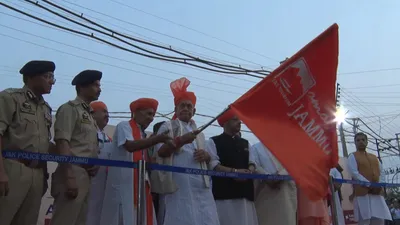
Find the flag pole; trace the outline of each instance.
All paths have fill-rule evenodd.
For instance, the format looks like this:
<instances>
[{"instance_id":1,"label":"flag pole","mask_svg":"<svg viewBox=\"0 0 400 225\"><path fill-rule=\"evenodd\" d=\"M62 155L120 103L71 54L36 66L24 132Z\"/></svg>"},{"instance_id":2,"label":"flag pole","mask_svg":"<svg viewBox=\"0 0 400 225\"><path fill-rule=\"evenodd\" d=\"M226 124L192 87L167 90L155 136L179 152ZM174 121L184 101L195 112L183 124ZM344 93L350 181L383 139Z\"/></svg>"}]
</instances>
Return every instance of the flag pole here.
<instances>
[{"instance_id":1,"label":"flag pole","mask_svg":"<svg viewBox=\"0 0 400 225\"><path fill-rule=\"evenodd\" d=\"M337 212L336 210L336 206L337 202L335 200L335 193L334 182L332 176L329 176L329 186L331 193L330 199L331 205L330 204L331 210L331 215L332 225L339 225L338 220Z\"/></svg>"},{"instance_id":2,"label":"flag pole","mask_svg":"<svg viewBox=\"0 0 400 225\"><path fill-rule=\"evenodd\" d=\"M227 111L231 108L229 106L226 108L220 113L215 117L212 119L207 123L199 128L198 131L201 132L211 125L212 125L213 121L214 122Z\"/></svg>"},{"instance_id":3,"label":"flag pole","mask_svg":"<svg viewBox=\"0 0 400 225\"><path fill-rule=\"evenodd\" d=\"M146 163L144 159L138 161L138 189L137 196L138 202L136 212L137 217L136 218L136 224L139 225L145 225L148 218L146 218L146 193L145 188L146 188L145 184L146 180L145 181L146 169ZM135 176L137 175L136 173Z\"/></svg>"}]
</instances>

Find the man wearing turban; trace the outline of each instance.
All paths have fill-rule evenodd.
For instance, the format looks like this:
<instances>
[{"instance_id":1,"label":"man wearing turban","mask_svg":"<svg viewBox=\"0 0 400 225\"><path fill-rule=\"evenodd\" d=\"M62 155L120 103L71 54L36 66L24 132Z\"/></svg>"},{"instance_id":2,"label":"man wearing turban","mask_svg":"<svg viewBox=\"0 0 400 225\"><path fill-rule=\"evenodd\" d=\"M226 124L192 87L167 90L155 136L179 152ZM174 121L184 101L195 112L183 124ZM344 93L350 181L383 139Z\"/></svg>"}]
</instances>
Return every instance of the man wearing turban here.
<instances>
[{"instance_id":1,"label":"man wearing turban","mask_svg":"<svg viewBox=\"0 0 400 225\"><path fill-rule=\"evenodd\" d=\"M140 98L130 104L131 120L120 122L116 127L112 142L113 147L111 159L114 160L137 162L142 159L143 155L148 156L147 152L142 155L142 150L148 151L147 149L159 143L164 143L171 139L167 134L163 133L146 138L145 129L152 123L158 107L158 101L150 98ZM129 225L136 224L137 210L138 201L137 197L138 185L138 173L137 169L113 167L109 167L108 175L102 213L101 214L100 225ZM146 225L157 225L150 191L149 183L147 178L146 187ZM143 160L150 161L147 157Z\"/></svg>"},{"instance_id":2,"label":"man wearing turban","mask_svg":"<svg viewBox=\"0 0 400 225\"><path fill-rule=\"evenodd\" d=\"M249 173L255 171L255 163L250 160L249 153L249 144L248 140L241 138L238 134L241 128L241 122L235 114L229 109L217 119L220 126L223 127L223 133L213 137L208 141L207 146L212 156L213 160L210 162L211 168L217 171L228 172ZM258 221L254 204L254 193L253 180L228 178L222 177L212 177L213 184L212 189L217 208L219 219L221 225L258 225Z\"/></svg>"},{"instance_id":3,"label":"man wearing turban","mask_svg":"<svg viewBox=\"0 0 400 225\"><path fill-rule=\"evenodd\" d=\"M219 225L219 221L215 204L210 185L210 178L206 176L190 174L173 173L160 171L152 171L152 190L156 193L160 193L159 211L159 215L158 219L160 224L167 225ZM171 89L174 96L175 114L173 120L165 122L158 131L159 135L169 130L169 135L174 139L173 143L161 144L156 145L154 156L156 157L157 163L167 165L200 169L206 169L211 159L210 155L205 148L205 140L204 135L197 130L196 124L192 119L195 113L196 97L194 93L186 90L191 82L185 78L181 78L171 83Z\"/></svg>"},{"instance_id":4,"label":"man wearing turban","mask_svg":"<svg viewBox=\"0 0 400 225\"><path fill-rule=\"evenodd\" d=\"M90 193L88 207L87 225L98 225L100 222L100 215L102 210L107 176L107 167L100 167L100 168L97 174L92 180L90 189ZM99 156L100 159L110 159L112 147L111 139L104 131L104 129L108 123L109 119L109 115L107 107L104 102L100 101L90 102L90 106L92 109L92 115L95 120L98 127L97 138L99 142L100 151Z\"/></svg>"}]
</instances>

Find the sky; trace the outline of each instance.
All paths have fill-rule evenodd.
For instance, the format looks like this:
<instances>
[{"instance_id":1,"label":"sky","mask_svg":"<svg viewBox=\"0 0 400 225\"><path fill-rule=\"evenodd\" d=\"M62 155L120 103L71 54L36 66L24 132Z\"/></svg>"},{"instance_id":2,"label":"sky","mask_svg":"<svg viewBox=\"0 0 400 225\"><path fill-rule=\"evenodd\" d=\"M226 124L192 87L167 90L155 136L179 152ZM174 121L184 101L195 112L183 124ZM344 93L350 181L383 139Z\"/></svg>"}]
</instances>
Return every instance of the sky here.
<instances>
[{"instance_id":1,"label":"sky","mask_svg":"<svg viewBox=\"0 0 400 225\"><path fill-rule=\"evenodd\" d=\"M253 0L249 1L183 1L173 0L167 1L77 0L51 1L118 32L185 52L195 56L224 63L231 63L252 69L267 68L273 71L283 59L291 56L335 22L339 25L339 63L337 80L340 85L340 102L348 111L347 117L363 119L358 128L371 134L369 146L372 152L376 151L375 138L395 138L400 124L399 79L400 31L395 21L400 21L400 2L395 0L379 1L342 0L332 1L307 0L303 1L286 0L274 1ZM186 76L191 82L190 90L195 92L198 98L197 112L204 115L215 116L257 83L259 79L241 75L227 75L143 57L99 42L90 38L63 31L0 6L0 46L2 51L0 63L0 90L10 87L22 87L22 79L18 71L28 61L36 59L53 60L57 67L55 73L57 81L50 95L44 97L54 109L76 96L75 90L70 83L74 76L84 69L95 69L103 72L101 100L107 104L110 112L129 112L129 102L142 97L151 97L160 100L159 112L165 115L173 111L173 99L169 86L170 81ZM67 21L25 1L17 0L1 0L6 4L51 22L103 38L108 38L86 28ZM400 167L398 152L394 148L381 152L384 168ZM355 151L352 141L352 126L345 122L344 127L348 151ZM205 136L210 137L222 132L221 128L211 127L205 130ZM259 140L251 133L243 132L243 136L253 144ZM195 120L200 125L207 123L211 118L196 115ZM129 117L128 113L111 113L111 117ZM110 124L115 124L128 118L112 118ZM59 11L42 1L38 1L40 5ZM397 148L397 143L394 139L389 144ZM70 18L77 18L64 13L60 13ZM130 47L117 41L120 46ZM338 149L342 152L342 142ZM389 146L383 143L379 146Z\"/></svg>"}]
</instances>

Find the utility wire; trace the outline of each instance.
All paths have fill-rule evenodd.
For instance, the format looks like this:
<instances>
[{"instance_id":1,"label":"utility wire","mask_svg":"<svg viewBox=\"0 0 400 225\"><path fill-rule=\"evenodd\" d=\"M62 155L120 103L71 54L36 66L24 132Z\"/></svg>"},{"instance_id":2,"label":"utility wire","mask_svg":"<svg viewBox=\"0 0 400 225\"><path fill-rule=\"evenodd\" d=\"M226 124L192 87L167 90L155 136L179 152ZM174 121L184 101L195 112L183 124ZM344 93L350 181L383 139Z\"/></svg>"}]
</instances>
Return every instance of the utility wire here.
<instances>
[{"instance_id":1,"label":"utility wire","mask_svg":"<svg viewBox=\"0 0 400 225\"><path fill-rule=\"evenodd\" d=\"M7 13L1 12L0 13L1 14L31 23L48 28L55 29L55 30L64 32L68 34L74 35L74 36L92 41L93 39L89 38L85 36L81 36L74 33L70 33L70 32L40 23L16 16ZM241 78L241 76L232 76L224 74L213 72L212 71L207 73L212 73L221 76L227 77L231 79L234 79L247 82L248 82L253 84L258 83L253 81ZM173 72L155 67L152 67L147 65L136 63L137 62L128 61L125 59L119 59L126 62L146 67L151 68L169 73L176 74L182 76L180 73ZM221 82L208 80L200 78L196 77L198 76L193 76L187 75L187 77L192 77L196 79L207 81L211 83L218 83L224 85L232 86L232 85L225 82ZM49 40L53 42L60 43L60 42L37 35L30 33L21 31L17 29L13 28L13 29L23 33L27 34L44 39ZM175 65L187 68L190 68L204 72L205 71L197 68L194 68L187 65L181 64L173 64ZM94 52L90 50L84 49L82 47L72 46L65 44L63 44L74 48L82 50L82 49L91 52ZM116 59L118 58L110 56L106 56L103 54L97 53L95 54L101 55L106 57L110 57ZM98 43L108 46L110 46L102 42L94 40ZM8 28L10 28L9 27L5 25L1 25L4 26ZM237 86L233 85L233 86L235 87L239 87L241 86ZM32 12L39 13L35 11L34 11ZM170 62L165 62L168 63Z\"/></svg>"},{"instance_id":2,"label":"utility wire","mask_svg":"<svg viewBox=\"0 0 400 225\"><path fill-rule=\"evenodd\" d=\"M232 43L214 36L210 35L206 33L192 28L175 22L165 18L146 12L142 10L128 5L118 1L113 0L109 0L111 1L129 8L146 14L154 17L168 22L179 26L198 33L209 37L222 42L238 48L249 52L265 58L271 60L275 62L279 62L279 60L277 60L259 53L251 50Z\"/></svg>"},{"instance_id":3,"label":"utility wire","mask_svg":"<svg viewBox=\"0 0 400 225\"><path fill-rule=\"evenodd\" d=\"M133 53L136 52L131 50L115 44L105 40L97 37L92 34L89 34L65 27L59 25L48 21L37 17L30 14L17 9L1 2L0 1L0 5L1 5L14 11L40 21L42 22L64 30L72 32L76 34L86 36L105 43L117 48ZM192 64L185 61L180 62L180 63L189 65L193 66L207 70L216 72L220 73L235 74L244 74L250 76L261 78L263 78L259 76L246 74L244 73L239 73L223 71L216 70L197 65ZM151 56L151 58L156 58L161 59L165 61L175 61L173 60L160 58L160 57ZM142 55L146 55L147 54L139 53Z\"/></svg>"},{"instance_id":4,"label":"utility wire","mask_svg":"<svg viewBox=\"0 0 400 225\"><path fill-rule=\"evenodd\" d=\"M387 145L388 145L392 148L400 152L400 150L396 147L391 144L391 143L384 139L372 129L361 119L358 120L364 124L364 126L365 126L372 132L380 138L378 139L384 140L382 141L387 143Z\"/></svg>"},{"instance_id":5,"label":"utility wire","mask_svg":"<svg viewBox=\"0 0 400 225\"><path fill-rule=\"evenodd\" d=\"M26 34L32 36L36 37L59 44L69 47L84 51L91 53L95 55L100 55L105 57L122 61L132 64L157 70L168 73L173 74L180 76L184 76L182 74L164 69L159 68L131 61L121 58L112 56L108 54L104 54L100 52L96 52L82 47L79 47L62 42L38 35L23 31L6 25L0 24L0 26ZM186 75L186 77L190 77L195 79L209 82L232 87L235 88L239 88L243 89L246 87L242 86L235 85L225 82L220 82L197 77L195 76ZM225 90L215 89L226 93L238 94L242 94L241 93ZM211 87L206 87L209 88Z\"/></svg>"},{"instance_id":6,"label":"utility wire","mask_svg":"<svg viewBox=\"0 0 400 225\"><path fill-rule=\"evenodd\" d=\"M56 27L62 29L92 38L123 50L136 54L137 52L123 47L110 42L98 37L93 34L89 34L69 28L56 24L30 14L22 11L3 3L0 3L2 5L10 9L30 17L32 18ZM150 58L153 58L167 61L186 64L200 68L217 72L232 74L237 74L240 72L234 72L230 71L227 69L224 71L217 70L210 68L193 64L186 61L179 61L171 59L168 59L157 56L150 56ZM66 17L59 14L59 13L55 12L48 8L34 3L34 2L28 0L24 0L31 3L55 14L60 16L65 19L71 21L72 19ZM114 36L114 35L103 32L103 34L108 35L118 40L122 40L124 43L128 42L119 38ZM263 78L261 77L256 75L252 75L244 73L240 74L245 74L249 76L255 76L259 78ZM140 55L147 56L149 56L148 55L144 53L140 53ZM74 21L78 24L80 22ZM89 27L91 29L95 29L90 27Z\"/></svg>"},{"instance_id":7,"label":"utility wire","mask_svg":"<svg viewBox=\"0 0 400 225\"><path fill-rule=\"evenodd\" d=\"M382 69L377 69L361 71L347 72L342 73L338 73L338 75L345 75L358 74L371 73L378 72L391 71L395 71L400 70L400 68L384 68Z\"/></svg>"},{"instance_id":8,"label":"utility wire","mask_svg":"<svg viewBox=\"0 0 400 225\"><path fill-rule=\"evenodd\" d=\"M123 20L119 18L114 17L108 14L103 13L92 9L92 8L85 7L76 3L64 0L63 3L67 3L87 10L96 13L123 23L128 24L147 31L160 35L173 39L180 41L184 43L188 44L208 50L217 53L227 56L256 65L261 67L261 68L265 67L260 64L241 58L237 56L213 49L205 46L190 42L186 40L169 35L140 25L133 23L130 21ZM265 56L269 59L271 57ZM274 60L278 62L280 60Z\"/></svg>"},{"instance_id":9,"label":"utility wire","mask_svg":"<svg viewBox=\"0 0 400 225\"><path fill-rule=\"evenodd\" d=\"M346 89L353 89L351 90L358 89L374 88L389 87L396 86L400 86L400 84L387 84L383 85L375 85L369 86L353 87L346 87Z\"/></svg>"},{"instance_id":10,"label":"utility wire","mask_svg":"<svg viewBox=\"0 0 400 225\"><path fill-rule=\"evenodd\" d=\"M351 93L352 92L346 90L346 88L342 88L341 93L342 94L341 97L347 97L352 99L356 102L360 103L360 107L356 107L359 109L363 111L363 112L372 113L373 115L377 115L375 113L365 106L365 102L364 102L355 95ZM388 130L385 128L384 130L392 134L396 132L391 130ZM392 124L391 127L396 129ZM345 94L345 96L342 95ZM346 104L345 105L346 107Z\"/></svg>"},{"instance_id":11,"label":"utility wire","mask_svg":"<svg viewBox=\"0 0 400 225\"><path fill-rule=\"evenodd\" d=\"M198 61L217 68L222 69L227 69L222 67L227 67L233 69L232 71L239 72L239 71L252 72L256 72L261 73L265 71L261 70L250 70L240 67L234 66L218 63L212 62L198 58L174 49L170 46L169 48L160 45L134 38L111 29L104 26L85 17L81 13L80 15L47 0L42 0L46 3L61 10L74 16L80 18L89 23L105 30L112 33L112 35L118 35L128 39L134 41L144 44L170 51L187 57L190 59L176 58L174 59L187 60L191 60ZM85 27L107 35L107 34L94 28L85 25L73 20L68 19L70 21L78 24ZM140 50L145 51L149 53L153 53L145 49L139 47ZM158 54L159 56L167 57L168 56ZM31 3L33 2L29 0L24 0ZM47 10L49 10L44 7L40 7ZM36 4L37 6L41 6L37 3ZM52 12L54 15L55 13L53 10ZM63 15L57 14L61 17ZM262 75L268 75L267 73ZM62 18L67 19L66 17ZM152 54L156 54L158 53L154 53Z\"/></svg>"}]
</instances>

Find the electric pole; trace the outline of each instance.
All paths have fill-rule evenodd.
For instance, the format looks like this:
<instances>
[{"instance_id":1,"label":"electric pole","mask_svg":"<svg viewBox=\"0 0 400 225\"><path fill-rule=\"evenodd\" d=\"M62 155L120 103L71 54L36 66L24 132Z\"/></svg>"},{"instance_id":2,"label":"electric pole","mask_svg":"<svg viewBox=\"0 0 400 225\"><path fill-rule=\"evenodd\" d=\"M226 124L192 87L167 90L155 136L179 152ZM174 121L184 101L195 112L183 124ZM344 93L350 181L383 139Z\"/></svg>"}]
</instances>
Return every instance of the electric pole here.
<instances>
[{"instance_id":1,"label":"electric pole","mask_svg":"<svg viewBox=\"0 0 400 225\"><path fill-rule=\"evenodd\" d=\"M359 124L358 126L359 118L352 118L353 123L352 128L353 126L353 133L355 136L358 132L358 130Z\"/></svg>"},{"instance_id":2,"label":"electric pole","mask_svg":"<svg viewBox=\"0 0 400 225\"><path fill-rule=\"evenodd\" d=\"M343 126L343 122L340 122L339 127L340 140L342 145L343 156L347 158L348 156L347 146L345 137L344 132ZM337 83L336 94L336 107L339 108L340 106L340 85L341 84Z\"/></svg>"},{"instance_id":3,"label":"electric pole","mask_svg":"<svg viewBox=\"0 0 400 225\"><path fill-rule=\"evenodd\" d=\"M380 144L378 140L378 139L375 138L375 140L377 151L377 155L379 156L377 156L381 164L383 164L382 161L380 154L380 151L382 150L383 152L383 149L381 149L380 150L379 144Z\"/></svg>"},{"instance_id":4,"label":"electric pole","mask_svg":"<svg viewBox=\"0 0 400 225\"><path fill-rule=\"evenodd\" d=\"M400 151L400 142L399 137L400 133L396 133L395 136L396 134L397 145L399 150ZM399 153L400 155L400 153L399 151Z\"/></svg>"}]
</instances>

